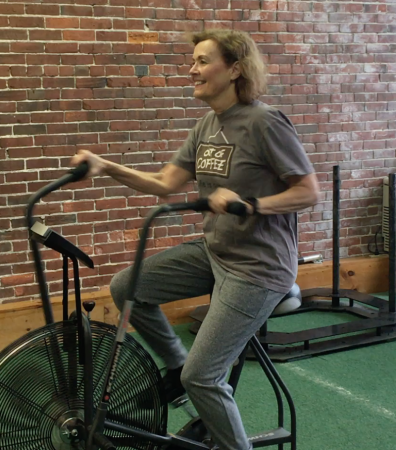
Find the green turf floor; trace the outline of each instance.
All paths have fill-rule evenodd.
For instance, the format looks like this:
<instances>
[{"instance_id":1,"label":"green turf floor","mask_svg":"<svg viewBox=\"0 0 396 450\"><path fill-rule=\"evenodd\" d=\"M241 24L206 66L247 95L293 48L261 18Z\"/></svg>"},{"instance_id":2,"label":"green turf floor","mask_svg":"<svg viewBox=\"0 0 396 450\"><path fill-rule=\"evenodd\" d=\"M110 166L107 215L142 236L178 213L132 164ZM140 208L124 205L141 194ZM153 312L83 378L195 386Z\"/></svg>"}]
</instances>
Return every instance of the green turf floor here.
<instances>
[{"instance_id":1,"label":"green turf floor","mask_svg":"<svg viewBox=\"0 0 396 450\"><path fill-rule=\"evenodd\" d=\"M276 364L277 369L291 391L297 410L298 442L298 450L396 450L396 341L289 362ZM277 415L275 397L258 363L254 361L248 361L244 368L236 394L236 398L248 433L251 434L277 427L276 419ZM271 319L269 326L270 330L288 329L293 331L343 322L349 319L344 315L313 313L306 313L285 318ZM169 411L169 432L175 432L188 421L187 412L180 410ZM188 325L179 325L174 328L188 348L192 345L194 337L189 331ZM285 450L290 447L285 444Z\"/></svg>"}]
</instances>

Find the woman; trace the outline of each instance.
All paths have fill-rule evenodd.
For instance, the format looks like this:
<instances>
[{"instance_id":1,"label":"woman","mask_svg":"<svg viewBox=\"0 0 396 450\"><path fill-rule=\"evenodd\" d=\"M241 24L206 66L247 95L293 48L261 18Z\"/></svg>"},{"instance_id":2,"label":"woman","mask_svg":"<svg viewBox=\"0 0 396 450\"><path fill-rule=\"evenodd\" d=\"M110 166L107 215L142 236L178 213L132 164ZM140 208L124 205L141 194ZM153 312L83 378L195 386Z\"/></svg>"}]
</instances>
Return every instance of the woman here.
<instances>
[{"instance_id":1,"label":"woman","mask_svg":"<svg viewBox=\"0 0 396 450\"><path fill-rule=\"evenodd\" d=\"M265 88L265 71L260 54L254 42L246 33L226 30L209 30L192 35L194 50L190 74L195 87L194 96L206 102L213 109L199 121L173 159L158 173L145 173L115 164L83 150L73 157L72 163L76 165L85 160L89 163L91 175L108 175L128 186L145 193L162 196L176 192L189 180L196 178L200 197L208 197L212 213L204 214L204 238L183 244L147 258L144 262L131 316L131 323L166 364L168 372L164 377L168 401L172 401L186 391L219 448L223 450L247 450L251 448L229 385L226 381L227 370L239 355L250 338L267 319L280 300L291 289L297 274L297 211L315 204L318 198L318 184L311 165L291 123L282 113L256 100ZM158 306L170 301L203 295L211 293L211 306L188 355ZM127 298L130 285L131 267L116 274L110 286L112 295L119 309ZM249 214L245 220L226 213L227 203L241 200L246 203Z\"/></svg>"}]
</instances>

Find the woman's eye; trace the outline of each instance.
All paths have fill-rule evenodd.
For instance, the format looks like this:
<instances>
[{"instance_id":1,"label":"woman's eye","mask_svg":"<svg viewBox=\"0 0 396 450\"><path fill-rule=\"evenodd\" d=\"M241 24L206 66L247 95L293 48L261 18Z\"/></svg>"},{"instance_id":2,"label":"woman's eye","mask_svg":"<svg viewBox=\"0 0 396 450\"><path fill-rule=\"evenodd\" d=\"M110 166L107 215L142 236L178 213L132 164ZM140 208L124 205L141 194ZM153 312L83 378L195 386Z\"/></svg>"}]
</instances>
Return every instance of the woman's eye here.
<instances>
[{"instance_id":1,"label":"woman's eye","mask_svg":"<svg viewBox=\"0 0 396 450\"><path fill-rule=\"evenodd\" d=\"M199 66L200 65L205 65L208 63L205 61L201 60L197 62L197 63L194 62L190 63L190 68L191 68L196 64Z\"/></svg>"}]
</instances>

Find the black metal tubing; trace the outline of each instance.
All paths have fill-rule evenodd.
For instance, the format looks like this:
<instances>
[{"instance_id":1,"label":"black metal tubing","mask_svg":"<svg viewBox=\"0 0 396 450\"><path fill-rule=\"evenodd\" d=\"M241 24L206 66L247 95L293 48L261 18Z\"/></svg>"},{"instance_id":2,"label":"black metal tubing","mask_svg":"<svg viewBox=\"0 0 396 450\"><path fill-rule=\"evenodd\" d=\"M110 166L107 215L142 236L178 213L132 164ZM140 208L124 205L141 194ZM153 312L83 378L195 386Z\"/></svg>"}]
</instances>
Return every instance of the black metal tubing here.
<instances>
[{"instance_id":1,"label":"black metal tubing","mask_svg":"<svg viewBox=\"0 0 396 450\"><path fill-rule=\"evenodd\" d=\"M158 445L160 445L165 449L169 448L173 449L200 450L209 450L208 446L204 444L181 436L175 435L160 436L146 431L128 427L127 426L112 422L106 419L104 423L105 429L107 429L120 432L129 436L136 437L146 441L150 441ZM124 446L128 446L128 439L122 438L111 438L114 443L118 443Z\"/></svg>"},{"instance_id":2,"label":"black metal tubing","mask_svg":"<svg viewBox=\"0 0 396 450\"><path fill-rule=\"evenodd\" d=\"M84 423L86 430L92 425L94 412L93 399L93 369L92 346L92 333L89 319L85 314L81 314L82 330L82 340L77 333L79 345L81 345L81 341L84 348L79 347L79 359L78 364L83 365L84 369L83 383L84 387ZM69 382L73 380L74 377L77 381L77 369L76 344L75 335L73 334L74 339L73 342L69 342L67 350L70 356L71 363L69 365ZM74 328L74 324L78 319L78 314L75 309L71 314L69 320L65 322L65 328L70 327ZM70 371L71 366L76 368L75 373ZM75 393L77 393L77 385L75 385ZM83 354L83 360L81 363L81 354ZM69 391L72 397L72 391Z\"/></svg>"},{"instance_id":3,"label":"black metal tubing","mask_svg":"<svg viewBox=\"0 0 396 450\"><path fill-rule=\"evenodd\" d=\"M338 307L340 304L340 273L339 275L340 267L340 183L340 166L334 166L333 169L333 280L332 303L332 307Z\"/></svg>"},{"instance_id":4,"label":"black metal tubing","mask_svg":"<svg viewBox=\"0 0 396 450\"><path fill-rule=\"evenodd\" d=\"M27 206L26 217L29 234L30 235L33 224L33 210L35 205L41 198L66 184L83 178L88 171L88 166L86 162L76 168L70 171L59 179L45 186L32 195L29 199ZM48 290L42 262L37 242L31 239L30 242L33 255L40 292L42 300L44 313L46 324L54 323L53 311L52 310L49 298Z\"/></svg>"},{"instance_id":5,"label":"black metal tubing","mask_svg":"<svg viewBox=\"0 0 396 450\"><path fill-rule=\"evenodd\" d=\"M389 312L394 313L396 312L396 307L395 303L396 295L396 236L396 216L395 212L396 202L396 175L392 172L389 176L389 235L390 240L389 245Z\"/></svg>"},{"instance_id":6,"label":"black metal tubing","mask_svg":"<svg viewBox=\"0 0 396 450\"><path fill-rule=\"evenodd\" d=\"M283 392L289 407L291 422L291 427L290 431L291 435L291 450L296 450L296 438L297 424L295 406L291 395L287 387L280 376L272 362L264 350L256 336L253 336L250 341L250 345L251 345L256 357L267 376L275 392L278 403L278 410L279 426L283 426L284 411L283 404L279 389ZM280 401L278 401L278 396L280 397Z\"/></svg>"},{"instance_id":7,"label":"black metal tubing","mask_svg":"<svg viewBox=\"0 0 396 450\"><path fill-rule=\"evenodd\" d=\"M42 301L45 320L46 324L50 324L54 323L53 312L50 303L46 278L44 273L42 260L39 252L38 245L36 241L31 240L30 243L34 261L35 262L36 272L41 297Z\"/></svg>"},{"instance_id":8,"label":"black metal tubing","mask_svg":"<svg viewBox=\"0 0 396 450\"><path fill-rule=\"evenodd\" d=\"M46 324L54 323L53 313L51 308L46 280L43 268L43 265L37 242L31 239L30 238L31 247L33 254L36 270L40 292L42 300ZM27 224L30 235L30 230L33 225L33 218L32 214L34 206L41 198L69 182L69 176L66 175L59 179L42 188L30 197L27 207Z\"/></svg>"},{"instance_id":9,"label":"black metal tubing","mask_svg":"<svg viewBox=\"0 0 396 450\"><path fill-rule=\"evenodd\" d=\"M76 313L78 333L79 347L80 351L79 352L79 363L83 366L85 359L85 353L84 338L82 318L83 315L81 305L80 283L79 274L79 267L77 258L71 256L70 260L71 259L73 266L74 281L75 297Z\"/></svg>"},{"instance_id":10,"label":"black metal tubing","mask_svg":"<svg viewBox=\"0 0 396 450\"><path fill-rule=\"evenodd\" d=\"M85 314L82 314L83 337L84 345L84 392L84 424L87 430L92 424L94 414L93 395L94 397L93 384L93 366L92 343L92 334L91 329L90 322L88 318Z\"/></svg>"},{"instance_id":11,"label":"black metal tubing","mask_svg":"<svg viewBox=\"0 0 396 450\"><path fill-rule=\"evenodd\" d=\"M117 450L116 448L110 440L105 436L98 433L96 433L93 438L94 439L94 443L97 445L100 450Z\"/></svg>"},{"instance_id":12,"label":"black metal tubing","mask_svg":"<svg viewBox=\"0 0 396 450\"><path fill-rule=\"evenodd\" d=\"M277 403L278 411L278 426L283 428L284 422L284 408L283 401L279 387L273 374L268 363L263 355L264 351L259 342L256 336L253 336L249 342L255 356L260 365L264 371L272 387L275 394Z\"/></svg>"},{"instance_id":13,"label":"black metal tubing","mask_svg":"<svg viewBox=\"0 0 396 450\"><path fill-rule=\"evenodd\" d=\"M68 260L67 256L63 255L63 294L62 303L63 317L63 321L69 320L68 319L68 287L69 283L68 270Z\"/></svg>"},{"instance_id":14,"label":"black metal tubing","mask_svg":"<svg viewBox=\"0 0 396 450\"><path fill-rule=\"evenodd\" d=\"M77 369L78 361L76 335L74 332L75 328L74 321L70 320L71 321L64 322L63 326L64 334L64 350L67 354L68 361L66 367L61 367L59 371L67 370L67 389L69 398L73 399L77 399L78 385L78 367ZM74 317L74 313L72 313L71 318L72 320Z\"/></svg>"},{"instance_id":15,"label":"black metal tubing","mask_svg":"<svg viewBox=\"0 0 396 450\"><path fill-rule=\"evenodd\" d=\"M168 445L172 442L172 438L169 436L162 436L158 435L145 431L134 428L127 427L127 426L112 422L106 419L104 423L105 428L111 430L120 432L131 436L140 438L154 442L155 444L164 445Z\"/></svg>"}]
</instances>

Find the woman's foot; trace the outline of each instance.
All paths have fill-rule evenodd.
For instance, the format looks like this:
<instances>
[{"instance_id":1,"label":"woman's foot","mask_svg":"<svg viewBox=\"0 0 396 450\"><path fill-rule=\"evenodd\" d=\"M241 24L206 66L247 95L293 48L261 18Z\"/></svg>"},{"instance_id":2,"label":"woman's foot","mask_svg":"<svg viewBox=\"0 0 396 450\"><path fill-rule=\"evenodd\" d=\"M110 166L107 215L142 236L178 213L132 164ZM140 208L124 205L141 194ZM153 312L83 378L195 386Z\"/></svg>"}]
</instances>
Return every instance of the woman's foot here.
<instances>
[{"instance_id":1,"label":"woman's foot","mask_svg":"<svg viewBox=\"0 0 396 450\"><path fill-rule=\"evenodd\" d=\"M166 374L163 376L163 380L165 389L166 398L168 403L174 403L178 399L183 396L186 392L180 380L181 373L183 368L183 366L175 369L168 369Z\"/></svg>"}]
</instances>

